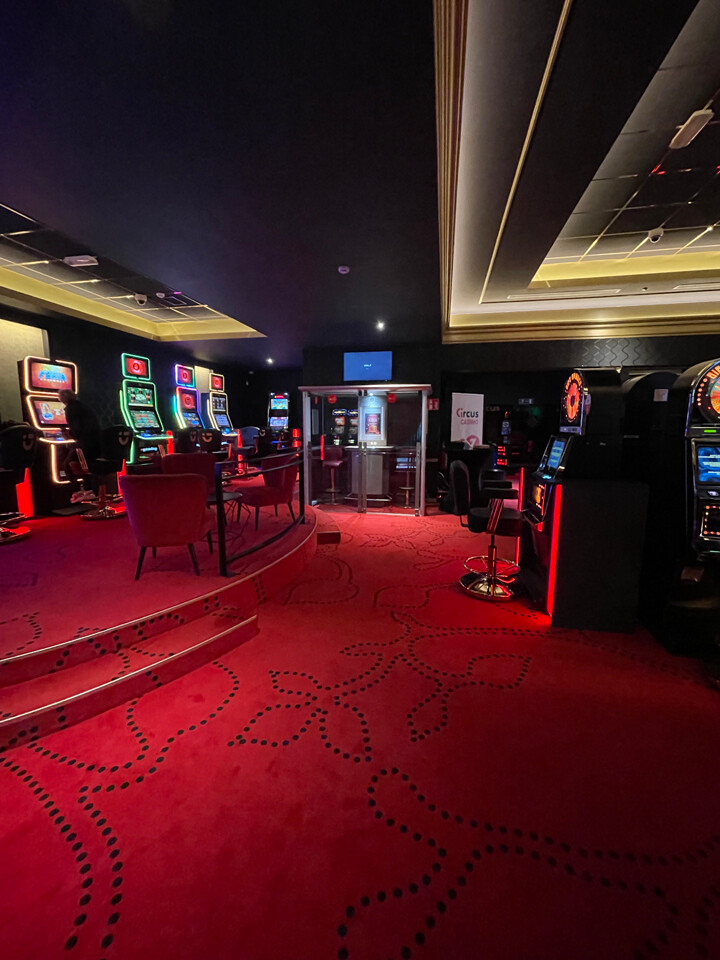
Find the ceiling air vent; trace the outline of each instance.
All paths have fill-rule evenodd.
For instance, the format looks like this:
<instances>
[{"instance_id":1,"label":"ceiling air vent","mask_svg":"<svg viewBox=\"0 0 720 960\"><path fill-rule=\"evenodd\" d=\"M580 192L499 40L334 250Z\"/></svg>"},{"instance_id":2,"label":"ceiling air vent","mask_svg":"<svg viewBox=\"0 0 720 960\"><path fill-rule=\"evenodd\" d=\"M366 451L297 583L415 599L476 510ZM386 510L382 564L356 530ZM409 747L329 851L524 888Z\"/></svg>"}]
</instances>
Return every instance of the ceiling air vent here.
<instances>
[{"instance_id":1,"label":"ceiling air vent","mask_svg":"<svg viewBox=\"0 0 720 960\"><path fill-rule=\"evenodd\" d=\"M709 109L695 111L682 126L673 137L669 144L669 149L680 149L689 145L692 141L712 119L714 115L713 111Z\"/></svg>"},{"instance_id":2,"label":"ceiling air vent","mask_svg":"<svg viewBox=\"0 0 720 960\"><path fill-rule=\"evenodd\" d=\"M67 266L79 268L83 267L96 266L98 265L98 261L95 256L88 254L84 254L82 255L77 255L67 256L63 258L63 261Z\"/></svg>"}]
</instances>

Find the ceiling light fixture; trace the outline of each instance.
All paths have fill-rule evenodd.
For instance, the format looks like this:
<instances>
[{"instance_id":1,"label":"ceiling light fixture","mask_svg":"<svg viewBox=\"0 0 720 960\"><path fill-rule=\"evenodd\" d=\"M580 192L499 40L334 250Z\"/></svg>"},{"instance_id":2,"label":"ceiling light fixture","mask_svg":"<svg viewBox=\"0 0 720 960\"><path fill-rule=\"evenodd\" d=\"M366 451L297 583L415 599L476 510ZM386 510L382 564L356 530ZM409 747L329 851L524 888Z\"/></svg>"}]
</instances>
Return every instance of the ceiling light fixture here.
<instances>
[{"instance_id":1,"label":"ceiling light fixture","mask_svg":"<svg viewBox=\"0 0 720 960\"><path fill-rule=\"evenodd\" d=\"M350 267L346 265L341 265L336 269L338 269L338 273L342 275L347 275L350 271Z\"/></svg>"},{"instance_id":2,"label":"ceiling light fixture","mask_svg":"<svg viewBox=\"0 0 720 960\"><path fill-rule=\"evenodd\" d=\"M269 358L269 356L267 359L267 363L271 365L272 365L274 361L273 358Z\"/></svg>"},{"instance_id":3,"label":"ceiling light fixture","mask_svg":"<svg viewBox=\"0 0 720 960\"><path fill-rule=\"evenodd\" d=\"M384 330L385 328L385 322L382 320L378 320L376 324L377 329L380 330Z\"/></svg>"},{"instance_id":4,"label":"ceiling light fixture","mask_svg":"<svg viewBox=\"0 0 720 960\"><path fill-rule=\"evenodd\" d=\"M98 261L96 257L88 254L76 255L64 257L62 262L71 267L81 267L96 266L98 265Z\"/></svg>"},{"instance_id":5,"label":"ceiling light fixture","mask_svg":"<svg viewBox=\"0 0 720 960\"><path fill-rule=\"evenodd\" d=\"M692 141L714 117L712 109L696 110L679 129L669 143L669 149L680 149L689 145Z\"/></svg>"}]
</instances>

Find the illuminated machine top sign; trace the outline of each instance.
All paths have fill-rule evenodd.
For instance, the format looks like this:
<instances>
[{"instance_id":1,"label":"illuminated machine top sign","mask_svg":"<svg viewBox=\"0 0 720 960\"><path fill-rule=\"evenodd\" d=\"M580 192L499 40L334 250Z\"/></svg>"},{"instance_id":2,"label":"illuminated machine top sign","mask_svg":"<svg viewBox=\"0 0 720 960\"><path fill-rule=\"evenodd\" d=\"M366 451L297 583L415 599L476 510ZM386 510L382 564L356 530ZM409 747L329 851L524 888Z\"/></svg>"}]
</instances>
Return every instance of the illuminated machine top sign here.
<instances>
[{"instance_id":1,"label":"illuminated machine top sign","mask_svg":"<svg viewBox=\"0 0 720 960\"><path fill-rule=\"evenodd\" d=\"M148 358L122 353L122 364L123 374L126 378L150 380L150 362Z\"/></svg>"},{"instance_id":2,"label":"illuminated machine top sign","mask_svg":"<svg viewBox=\"0 0 720 960\"><path fill-rule=\"evenodd\" d=\"M561 417L560 432L581 434L583 430L583 423L586 404L588 396L582 374L576 370L567 378L563 390L561 405Z\"/></svg>"},{"instance_id":3,"label":"illuminated machine top sign","mask_svg":"<svg viewBox=\"0 0 720 960\"><path fill-rule=\"evenodd\" d=\"M717 424L720 419L720 363L713 365L704 373L696 387L694 401L695 408L706 422Z\"/></svg>"},{"instance_id":4,"label":"illuminated machine top sign","mask_svg":"<svg viewBox=\"0 0 720 960\"><path fill-rule=\"evenodd\" d=\"M77 390L77 368L74 363L62 361L51 361L46 358L26 357L24 361L24 380L23 387L26 392L35 392L56 393L62 389Z\"/></svg>"},{"instance_id":5,"label":"illuminated machine top sign","mask_svg":"<svg viewBox=\"0 0 720 960\"><path fill-rule=\"evenodd\" d=\"M211 390L217 392L224 392L224 376L219 374L211 373L210 380Z\"/></svg>"},{"instance_id":6,"label":"illuminated machine top sign","mask_svg":"<svg viewBox=\"0 0 720 960\"><path fill-rule=\"evenodd\" d=\"M175 364L175 381L177 386L194 388L195 384L195 371L193 367L186 366L179 364Z\"/></svg>"}]
</instances>

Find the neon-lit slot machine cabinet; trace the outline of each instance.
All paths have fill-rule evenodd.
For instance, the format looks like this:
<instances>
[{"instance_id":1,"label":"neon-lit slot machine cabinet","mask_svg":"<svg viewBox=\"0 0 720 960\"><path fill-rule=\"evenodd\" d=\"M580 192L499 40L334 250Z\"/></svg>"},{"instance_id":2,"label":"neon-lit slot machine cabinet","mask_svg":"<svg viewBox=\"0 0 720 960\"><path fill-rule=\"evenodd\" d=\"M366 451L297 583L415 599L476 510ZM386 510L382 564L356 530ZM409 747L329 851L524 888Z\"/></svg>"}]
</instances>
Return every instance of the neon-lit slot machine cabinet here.
<instances>
[{"instance_id":1,"label":"neon-lit slot machine cabinet","mask_svg":"<svg viewBox=\"0 0 720 960\"><path fill-rule=\"evenodd\" d=\"M204 425L199 412L199 395L195 385L195 371L193 367L175 364L175 380L174 409L176 422L179 429L194 428L202 428Z\"/></svg>"},{"instance_id":2,"label":"neon-lit slot machine cabinet","mask_svg":"<svg viewBox=\"0 0 720 960\"><path fill-rule=\"evenodd\" d=\"M66 433L67 424L64 406L58 398L58 391L66 389L78 392L78 377L76 365L72 362L29 356L18 362L19 376L24 409L28 420L41 434L36 460L30 471L33 503L35 515L46 515L69 507L72 491L70 484L61 469L66 453L76 443Z\"/></svg>"},{"instance_id":3,"label":"neon-lit slot machine cabinet","mask_svg":"<svg viewBox=\"0 0 720 960\"><path fill-rule=\"evenodd\" d=\"M267 421L274 439L276 439L281 431L287 431L289 423L289 393L271 393L269 397Z\"/></svg>"},{"instance_id":4,"label":"neon-lit slot machine cabinet","mask_svg":"<svg viewBox=\"0 0 720 960\"><path fill-rule=\"evenodd\" d=\"M520 562L523 581L532 600L545 609L555 626L624 632L635 628L647 498L647 486L622 477L623 399L620 368L594 368L572 371L562 391L559 433L550 437L539 466L526 482L523 497L523 514L526 522L521 539Z\"/></svg>"},{"instance_id":5,"label":"neon-lit slot machine cabinet","mask_svg":"<svg viewBox=\"0 0 720 960\"><path fill-rule=\"evenodd\" d=\"M120 405L124 422L134 430L131 461L138 464L149 463L157 456L167 453L167 439L157 404L157 394L155 385L151 378L150 360L144 357L122 353L121 361L123 376L120 392Z\"/></svg>"},{"instance_id":6,"label":"neon-lit slot machine cabinet","mask_svg":"<svg viewBox=\"0 0 720 960\"><path fill-rule=\"evenodd\" d=\"M223 436L223 442L234 446L237 442L237 433L230 418L228 406L228 397L225 391L225 379L223 375L211 372L209 379L210 391L203 395L205 425L220 431Z\"/></svg>"},{"instance_id":7,"label":"neon-lit slot machine cabinet","mask_svg":"<svg viewBox=\"0 0 720 960\"><path fill-rule=\"evenodd\" d=\"M652 565L645 586L653 603L648 606L648 626L672 651L690 655L717 654L717 639L720 634L720 359L695 365L680 375L670 389L667 442L662 464L663 470L655 480L662 496L662 511L656 510L649 528L649 555ZM652 619L659 611L662 618Z\"/></svg>"}]
</instances>

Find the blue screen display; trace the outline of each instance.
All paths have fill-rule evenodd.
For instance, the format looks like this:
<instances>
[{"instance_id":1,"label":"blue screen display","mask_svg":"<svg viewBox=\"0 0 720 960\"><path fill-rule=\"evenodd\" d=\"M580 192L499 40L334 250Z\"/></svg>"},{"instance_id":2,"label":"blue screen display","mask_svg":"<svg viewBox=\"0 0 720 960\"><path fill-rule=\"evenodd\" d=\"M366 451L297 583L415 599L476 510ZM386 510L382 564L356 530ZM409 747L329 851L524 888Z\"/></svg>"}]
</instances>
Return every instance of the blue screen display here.
<instances>
[{"instance_id":1,"label":"blue screen display","mask_svg":"<svg viewBox=\"0 0 720 960\"><path fill-rule=\"evenodd\" d=\"M564 441L560 440L555 440L552 445L547 464L547 468L553 471L557 469L565 447Z\"/></svg>"},{"instance_id":2,"label":"blue screen display","mask_svg":"<svg viewBox=\"0 0 720 960\"><path fill-rule=\"evenodd\" d=\"M715 484L720 485L720 446L698 446L697 451L698 479L698 483Z\"/></svg>"},{"instance_id":3,"label":"blue screen display","mask_svg":"<svg viewBox=\"0 0 720 960\"><path fill-rule=\"evenodd\" d=\"M370 352L344 352L344 381L359 381L369 383L383 381L388 381L392 379L392 351L374 351Z\"/></svg>"}]
</instances>

